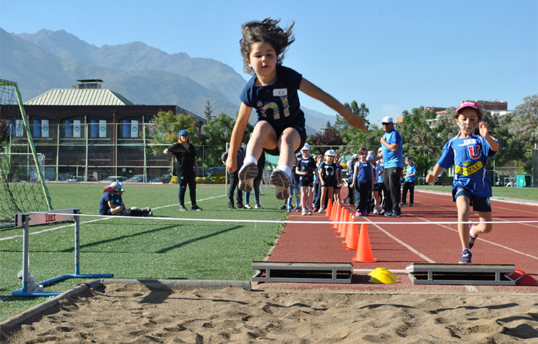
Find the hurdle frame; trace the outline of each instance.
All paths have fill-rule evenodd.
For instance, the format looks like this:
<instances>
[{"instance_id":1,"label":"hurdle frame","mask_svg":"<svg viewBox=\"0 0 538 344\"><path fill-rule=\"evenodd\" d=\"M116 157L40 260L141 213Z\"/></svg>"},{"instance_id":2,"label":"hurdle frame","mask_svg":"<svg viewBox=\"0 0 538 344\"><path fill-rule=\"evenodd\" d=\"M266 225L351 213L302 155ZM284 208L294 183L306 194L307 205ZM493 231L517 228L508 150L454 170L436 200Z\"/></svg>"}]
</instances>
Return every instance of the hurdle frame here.
<instances>
[{"instance_id":1,"label":"hurdle frame","mask_svg":"<svg viewBox=\"0 0 538 344\"><path fill-rule=\"evenodd\" d=\"M62 294L62 292L28 292L29 276L29 239L32 216L34 216L34 225L41 224L52 224L67 221L75 220L75 241L74 245L75 265L75 274L66 274L36 283L44 287L67 279L78 278L112 278L114 274L80 274L80 211L76 208L67 209L46 211L25 213L19 213L15 215L15 227L23 227L23 246L22 269L23 273L22 280L22 288L13 291L11 296L20 297L43 297L56 296Z\"/></svg>"}]
</instances>

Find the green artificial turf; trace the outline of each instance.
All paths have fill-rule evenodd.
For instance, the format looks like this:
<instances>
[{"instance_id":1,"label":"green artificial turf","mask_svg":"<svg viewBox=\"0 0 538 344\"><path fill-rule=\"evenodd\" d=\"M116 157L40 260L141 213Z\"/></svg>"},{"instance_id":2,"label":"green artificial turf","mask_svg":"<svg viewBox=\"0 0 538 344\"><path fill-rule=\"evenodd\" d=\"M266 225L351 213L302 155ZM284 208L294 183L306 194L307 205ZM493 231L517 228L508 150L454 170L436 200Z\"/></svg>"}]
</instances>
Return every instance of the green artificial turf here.
<instances>
[{"instance_id":1,"label":"green artificial turf","mask_svg":"<svg viewBox=\"0 0 538 344\"><path fill-rule=\"evenodd\" d=\"M195 279L218 280L250 280L254 272L251 268L251 261L265 258L274 240L279 236L282 225L273 223L207 222L178 221L177 218L209 219L278 220L287 219L287 213L279 209L283 202L275 198L273 189L266 189L266 195L261 197L261 203L266 209L228 209L224 186L197 186L197 203L204 211L178 211L178 185L157 185L125 184L124 202L127 207L151 207L155 213L153 218L116 217L105 219L101 217L81 217L81 229L80 244L81 253L80 274L112 273L118 279ZM62 275L74 273L74 224L58 224L51 226L41 226L31 227L31 233L42 232L30 236L30 272L38 282ZM2 273L0 277L0 322L44 300L44 298L31 299L13 298L11 292L22 287L17 275L22 268L22 237L0 241L0 261ZM98 214L98 206L104 185L60 184L48 184L54 209L79 208L83 214ZM46 291L66 291L81 283L81 279L69 279L46 288ZM0 229L0 239L22 235L22 228L10 229ZM186 205L190 209L190 198L187 192Z\"/></svg>"}]
</instances>

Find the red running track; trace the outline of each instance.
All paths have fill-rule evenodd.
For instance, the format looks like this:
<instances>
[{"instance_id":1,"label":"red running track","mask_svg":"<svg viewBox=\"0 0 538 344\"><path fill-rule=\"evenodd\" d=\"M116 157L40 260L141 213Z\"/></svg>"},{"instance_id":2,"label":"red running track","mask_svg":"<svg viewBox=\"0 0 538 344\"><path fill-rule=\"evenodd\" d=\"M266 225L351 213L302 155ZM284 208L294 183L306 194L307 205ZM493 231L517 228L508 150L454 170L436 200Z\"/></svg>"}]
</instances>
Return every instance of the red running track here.
<instances>
[{"instance_id":1,"label":"red running track","mask_svg":"<svg viewBox=\"0 0 538 344\"><path fill-rule=\"evenodd\" d=\"M288 221L327 221L327 224L287 224L281 237L268 258L269 261L292 262L352 262L354 268L364 274L378 267L384 267L401 273L411 263L431 263L454 264L459 261L461 249L456 223L444 224L439 222L457 222L456 207L449 194L430 193L416 190L414 207L402 207L402 218L387 218L376 215L359 218L359 229L362 222L366 223L368 230L373 256L378 259L378 263L356 263L351 260L357 252L344 249L342 244L325 213L306 217L293 211ZM502 223L508 221L538 221L538 204L523 204L496 200L492 200L493 216L494 226L491 233L482 235L478 238L472 251L474 264L514 264L516 269L520 269L538 279L538 223ZM411 284L406 275L402 274L400 280L406 284ZM364 282L364 278L354 278L352 284ZM478 220L477 214L473 212L470 220ZM528 287L516 287L516 291L525 291ZM514 288L512 287L489 287L493 288ZM537 291L534 286L531 291ZM404 224L390 224L397 222Z\"/></svg>"}]
</instances>

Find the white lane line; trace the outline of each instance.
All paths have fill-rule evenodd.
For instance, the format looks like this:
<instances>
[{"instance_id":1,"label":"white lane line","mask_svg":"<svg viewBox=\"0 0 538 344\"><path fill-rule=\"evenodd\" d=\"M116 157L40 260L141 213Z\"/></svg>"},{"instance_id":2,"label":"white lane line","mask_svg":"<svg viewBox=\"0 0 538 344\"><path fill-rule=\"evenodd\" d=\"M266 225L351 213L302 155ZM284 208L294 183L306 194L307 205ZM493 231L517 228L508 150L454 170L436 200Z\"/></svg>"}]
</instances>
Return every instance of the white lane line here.
<instances>
[{"instance_id":1,"label":"white lane line","mask_svg":"<svg viewBox=\"0 0 538 344\"><path fill-rule=\"evenodd\" d=\"M376 227L386 235L393 239L395 241L423 259L430 263L435 263L435 261L431 259L412 247L404 242L397 238L393 235L379 226L378 224L373 222L367 218L364 218L369 222Z\"/></svg>"},{"instance_id":2,"label":"white lane line","mask_svg":"<svg viewBox=\"0 0 538 344\"><path fill-rule=\"evenodd\" d=\"M488 243L513 252L533 259L538 260L538 257L529 254L516 250L504 245L479 237L478 241L479 240ZM441 224L438 222L433 222L415 215L410 214L406 214L408 215L419 219L424 221L424 222L433 224L450 230L451 231L458 233L458 230Z\"/></svg>"}]
</instances>

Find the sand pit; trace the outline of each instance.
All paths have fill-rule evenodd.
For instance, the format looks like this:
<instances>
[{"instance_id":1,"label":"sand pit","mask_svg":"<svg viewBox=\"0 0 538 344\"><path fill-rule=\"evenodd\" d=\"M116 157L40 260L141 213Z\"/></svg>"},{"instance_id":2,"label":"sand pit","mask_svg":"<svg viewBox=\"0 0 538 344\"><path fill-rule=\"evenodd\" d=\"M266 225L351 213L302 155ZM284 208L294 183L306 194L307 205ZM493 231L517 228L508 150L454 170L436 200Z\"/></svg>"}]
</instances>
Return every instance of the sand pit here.
<instances>
[{"instance_id":1,"label":"sand pit","mask_svg":"<svg viewBox=\"0 0 538 344\"><path fill-rule=\"evenodd\" d=\"M497 343L537 342L538 334L538 298L537 294L481 293L350 293L325 290L280 290L270 289L249 291L239 288L172 290L166 287L154 288L139 284L107 284L94 289L89 288L75 296L61 301L42 315L31 318L10 332L0 334L0 342L17 343L254 343L262 342L287 343Z\"/></svg>"}]
</instances>

